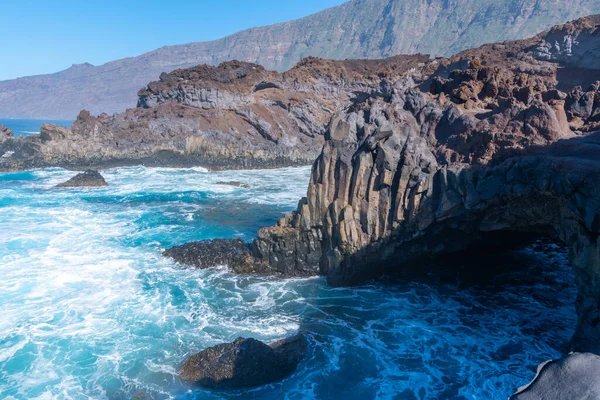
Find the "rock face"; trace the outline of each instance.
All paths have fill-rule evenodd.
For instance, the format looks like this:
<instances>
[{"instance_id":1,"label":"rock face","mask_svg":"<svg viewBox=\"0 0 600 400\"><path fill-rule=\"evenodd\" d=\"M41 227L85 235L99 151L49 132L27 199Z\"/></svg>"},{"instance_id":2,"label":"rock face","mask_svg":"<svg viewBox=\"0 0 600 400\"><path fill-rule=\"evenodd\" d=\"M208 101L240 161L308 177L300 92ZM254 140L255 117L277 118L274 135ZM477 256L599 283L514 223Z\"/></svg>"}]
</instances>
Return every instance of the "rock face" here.
<instances>
[{"instance_id":1,"label":"rock face","mask_svg":"<svg viewBox=\"0 0 600 400\"><path fill-rule=\"evenodd\" d=\"M97 187L108 186L105 180L99 172L94 170L87 170L86 172L80 173L76 175L72 178L65 182L56 186L60 188L73 187Z\"/></svg>"},{"instance_id":2,"label":"rock face","mask_svg":"<svg viewBox=\"0 0 600 400\"><path fill-rule=\"evenodd\" d=\"M15 152L10 158L0 159L0 170L22 169L51 166L96 168L129 165L184 167L200 165L211 168L245 168L305 165L312 163L321 149L327 124L336 110L355 99L381 90L382 77L391 74L399 76L424 67L429 60L428 56L398 56L387 60L333 61L310 58L284 74L266 70L258 65L234 61L215 67L205 65L161 75L160 81L151 83L139 93L139 107L111 117L104 115L96 117L83 110L69 130L51 125L42 126L41 134L4 143L0 148Z\"/></svg>"},{"instance_id":3,"label":"rock face","mask_svg":"<svg viewBox=\"0 0 600 400\"><path fill-rule=\"evenodd\" d=\"M539 366L535 379L528 385L519 389L517 393L512 396L510 400L566 399L581 400L596 399L600 398L600 356L588 353L574 353L558 361L550 361Z\"/></svg>"},{"instance_id":4,"label":"rock face","mask_svg":"<svg viewBox=\"0 0 600 400\"><path fill-rule=\"evenodd\" d=\"M570 54L579 54L578 47L600 49L600 17L592 17L561 26L530 40L492 45L464 52L450 59L433 61L434 72L419 83L404 78L388 82L379 93L373 94L340 112L331 120L322 152L314 164L307 197L301 200L296 212L286 216L274 227L261 230L252 247L253 262L285 275L302 274L324 274L332 285L345 285L394 271L412 263L478 246L493 234L517 232L554 236L569 246L579 294L576 303L579 320L572 344L574 350L600 352L600 158L599 93L600 63L591 70L583 58L569 57L555 60L538 53L540 46L553 36L560 44L575 36Z\"/></svg>"},{"instance_id":5,"label":"rock face","mask_svg":"<svg viewBox=\"0 0 600 400\"><path fill-rule=\"evenodd\" d=\"M600 12L600 4L594 1L578 0L505 0L501 2L494 0L353 0L341 5L301 19L265 27L250 29L216 41L164 47L142 55L112 62L99 66L79 64L55 74L22 78L0 82L0 117L72 119L84 108L95 114L122 112L135 104L137 90L148 82L157 78L159 74L204 63L214 65L234 59L254 62L279 71L287 70L304 57L313 56L336 59L359 58L382 58L400 54L428 53L437 56L449 56L465 49L492 42L525 38L557 24L587 15Z\"/></svg>"},{"instance_id":6,"label":"rock face","mask_svg":"<svg viewBox=\"0 0 600 400\"><path fill-rule=\"evenodd\" d=\"M187 359L181 368L179 374L182 380L207 388L226 389L245 388L264 385L282 380L293 373L304 356L306 351L306 339L301 333L293 337L285 339L269 345L254 339L238 338L234 343L221 344L207 349Z\"/></svg>"}]
</instances>

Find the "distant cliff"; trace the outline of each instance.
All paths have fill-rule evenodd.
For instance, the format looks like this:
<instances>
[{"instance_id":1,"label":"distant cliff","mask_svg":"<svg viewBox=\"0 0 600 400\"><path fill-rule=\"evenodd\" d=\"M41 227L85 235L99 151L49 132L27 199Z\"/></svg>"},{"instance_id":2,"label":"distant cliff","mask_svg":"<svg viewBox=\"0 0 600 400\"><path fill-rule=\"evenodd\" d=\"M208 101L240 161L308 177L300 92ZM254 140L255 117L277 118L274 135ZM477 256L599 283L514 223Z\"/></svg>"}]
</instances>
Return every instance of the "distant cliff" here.
<instances>
[{"instance_id":1,"label":"distant cliff","mask_svg":"<svg viewBox=\"0 0 600 400\"><path fill-rule=\"evenodd\" d=\"M265 27L250 29L216 41L165 47L136 57L119 60L98 67L87 64L79 64L58 73L0 82L0 117L73 119L81 109L91 110L92 114L121 112L137 103L136 91L148 82L157 79L161 73L205 63L214 65L233 59L261 64L267 68L282 71L290 68L302 58L310 55L332 59L389 57L398 54L428 53L437 56L446 56L486 43L529 37L553 25L583 16L600 12L600 1L594 0L401 0L355 0L302 19Z\"/></svg>"}]
</instances>

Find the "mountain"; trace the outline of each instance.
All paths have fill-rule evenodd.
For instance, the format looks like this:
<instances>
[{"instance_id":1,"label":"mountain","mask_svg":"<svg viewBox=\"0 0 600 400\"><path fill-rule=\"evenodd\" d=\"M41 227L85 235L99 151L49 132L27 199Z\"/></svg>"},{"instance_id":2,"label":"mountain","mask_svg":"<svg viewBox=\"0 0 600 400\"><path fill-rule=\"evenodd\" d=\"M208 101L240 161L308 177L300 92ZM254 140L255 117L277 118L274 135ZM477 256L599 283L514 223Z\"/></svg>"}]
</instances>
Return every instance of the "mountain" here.
<instances>
[{"instance_id":1,"label":"mountain","mask_svg":"<svg viewBox=\"0 0 600 400\"><path fill-rule=\"evenodd\" d=\"M243 31L219 40L166 47L135 57L115 61L99 66L79 64L61 72L0 82L0 117L29 118L73 119L83 108L95 114L120 112L135 105L137 100L136 92L149 81L154 80L162 73L203 63L214 65L233 59L261 64L268 69L287 70L302 58L310 55L333 59L360 58L381 58L399 54L427 53L436 56L448 56L465 49L492 42L529 37L556 24L587 15L600 12L600 0L354 0L298 20Z\"/></svg>"}]
</instances>

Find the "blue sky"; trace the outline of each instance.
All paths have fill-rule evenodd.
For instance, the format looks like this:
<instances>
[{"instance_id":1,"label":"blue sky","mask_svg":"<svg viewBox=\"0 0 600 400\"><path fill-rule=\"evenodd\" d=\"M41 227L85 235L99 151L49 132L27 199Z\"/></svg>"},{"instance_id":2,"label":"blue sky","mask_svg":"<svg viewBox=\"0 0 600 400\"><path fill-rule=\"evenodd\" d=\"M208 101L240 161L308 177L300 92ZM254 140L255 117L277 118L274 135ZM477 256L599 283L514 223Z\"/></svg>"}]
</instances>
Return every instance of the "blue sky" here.
<instances>
[{"instance_id":1,"label":"blue sky","mask_svg":"<svg viewBox=\"0 0 600 400\"><path fill-rule=\"evenodd\" d=\"M0 80L60 71L76 63L88 62L97 65L120 58L137 55L163 46L216 39L247 28L295 19L343 3L344 0L174 0L170 1L148 0L107 0L103 1L59 0L0 0Z\"/></svg>"}]
</instances>

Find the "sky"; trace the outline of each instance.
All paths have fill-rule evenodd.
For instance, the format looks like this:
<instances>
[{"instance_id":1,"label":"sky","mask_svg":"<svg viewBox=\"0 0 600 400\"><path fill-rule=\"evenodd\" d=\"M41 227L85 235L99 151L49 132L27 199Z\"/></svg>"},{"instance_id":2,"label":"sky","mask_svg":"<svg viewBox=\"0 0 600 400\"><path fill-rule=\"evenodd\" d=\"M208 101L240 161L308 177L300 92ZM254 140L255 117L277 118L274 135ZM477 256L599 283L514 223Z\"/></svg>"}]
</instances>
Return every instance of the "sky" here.
<instances>
[{"instance_id":1,"label":"sky","mask_svg":"<svg viewBox=\"0 0 600 400\"><path fill-rule=\"evenodd\" d=\"M162 46L217 39L247 28L281 22L302 17L345 2L345 0L176 0L169 1L148 0L0 0L0 80L56 72L69 68L72 64L88 62L97 65L118 59L142 54Z\"/></svg>"}]
</instances>

